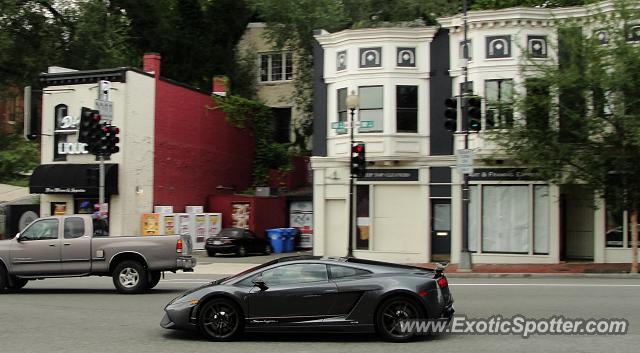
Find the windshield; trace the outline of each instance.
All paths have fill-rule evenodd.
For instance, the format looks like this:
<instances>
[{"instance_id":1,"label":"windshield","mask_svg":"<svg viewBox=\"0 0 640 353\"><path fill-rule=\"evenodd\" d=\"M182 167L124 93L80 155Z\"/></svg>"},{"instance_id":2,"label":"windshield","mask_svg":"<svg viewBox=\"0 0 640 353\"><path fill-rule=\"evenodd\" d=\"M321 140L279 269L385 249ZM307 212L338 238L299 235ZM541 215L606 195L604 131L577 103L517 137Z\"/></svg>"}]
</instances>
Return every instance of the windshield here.
<instances>
[{"instance_id":1,"label":"windshield","mask_svg":"<svg viewBox=\"0 0 640 353\"><path fill-rule=\"evenodd\" d=\"M223 229L219 234L220 237L239 238L243 236L243 231L242 229L230 228L226 228L228 229Z\"/></svg>"},{"instance_id":2,"label":"windshield","mask_svg":"<svg viewBox=\"0 0 640 353\"><path fill-rule=\"evenodd\" d=\"M265 267L269 266L278 262L277 258L274 260L270 261L260 265L253 267L234 275L221 280L220 284L227 284L236 280L237 279L242 277L247 274Z\"/></svg>"}]
</instances>

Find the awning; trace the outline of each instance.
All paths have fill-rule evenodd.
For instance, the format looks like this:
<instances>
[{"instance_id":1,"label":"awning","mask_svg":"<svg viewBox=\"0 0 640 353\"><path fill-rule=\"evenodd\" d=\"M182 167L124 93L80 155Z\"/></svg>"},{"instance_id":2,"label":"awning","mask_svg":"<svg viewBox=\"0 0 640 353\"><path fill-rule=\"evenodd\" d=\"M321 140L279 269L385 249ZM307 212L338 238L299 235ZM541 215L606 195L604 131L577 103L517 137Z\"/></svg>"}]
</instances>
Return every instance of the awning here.
<instances>
[{"instance_id":1,"label":"awning","mask_svg":"<svg viewBox=\"0 0 640 353\"><path fill-rule=\"evenodd\" d=\"M98 195L99 185L98 187L99 179L98 172L99 168L99 164L44 164L37 167L32 174L29 181L29 187L30 193L61 194L73 194ZM118 194L118 164L105 164L105 195Z\"/></svg>"}]
</instances>

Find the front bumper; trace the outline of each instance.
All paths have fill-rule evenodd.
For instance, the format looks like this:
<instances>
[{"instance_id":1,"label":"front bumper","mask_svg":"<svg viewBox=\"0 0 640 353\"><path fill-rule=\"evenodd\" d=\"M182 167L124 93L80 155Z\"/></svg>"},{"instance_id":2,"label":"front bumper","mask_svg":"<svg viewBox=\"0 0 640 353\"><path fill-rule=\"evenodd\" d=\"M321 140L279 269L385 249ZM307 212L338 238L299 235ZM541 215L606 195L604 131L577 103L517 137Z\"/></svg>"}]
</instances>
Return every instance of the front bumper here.
<instances>
[{"instance_id":1,"label":"front bumper","mask_svg":"<svg viewBox=\"0 0 640 353\"><path fill-rule=\"evenodd\" d=\"M179 256L177 260L177 269L181 269L185 272L193 272L193 268L197 265L197 261L195 257L187 256Z\"/></svg>"},{"instance_id":2,"label":"front bumper","mask_svg":"<svg viewBox=\"0 0 640 353\"><path fill-rule=\"evenodd\" d=\"M238 246L234 244L224 245L218 245L206 244L205 247L206 250L212 252L224 254L235 253L237 253L238 249Z\"/></svg>"},{"instance_id":3,"label":"front bumper","mask_svg":"<svg viewBox=\"0 0 640 353\"><path fill-rule=\"evenodd\" d=\"M175 304L171 304L166 307L164 315L160 323L160 326L166 329L187 330L195 330L196 326L191 322L190 317L192 311L194 306L186 303L177 303Z\"/></svg>"}]
</instances>

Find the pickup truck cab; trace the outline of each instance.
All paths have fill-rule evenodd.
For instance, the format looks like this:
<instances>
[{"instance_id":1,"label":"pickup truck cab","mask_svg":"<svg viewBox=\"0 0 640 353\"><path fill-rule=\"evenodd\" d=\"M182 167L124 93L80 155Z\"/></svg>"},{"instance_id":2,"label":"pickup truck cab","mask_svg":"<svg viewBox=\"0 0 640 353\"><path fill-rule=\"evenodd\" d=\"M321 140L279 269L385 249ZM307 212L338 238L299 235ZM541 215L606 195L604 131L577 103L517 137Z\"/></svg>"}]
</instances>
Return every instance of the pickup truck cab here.
<instances>
[{"instance_id":1,"label":"pickup truck cab","mask_svg":"<svg viewBox=\"0 0 640 353\"><path fill-rule=\"evenodd\" d=\"M191 273L197 262L191 255L191 250L183 246L183 242L179 235L155 236L108 236L102 222L94 220L90 215L67 215L41 218L34 221L12 239L0 241L0 291L7 289L19 289L25 286L29 280L59 277L98 276L112 276L115 288L122 293L140 293L157 285L163 271L175 272L179 270Z\"/></svg>"}]
</instances>

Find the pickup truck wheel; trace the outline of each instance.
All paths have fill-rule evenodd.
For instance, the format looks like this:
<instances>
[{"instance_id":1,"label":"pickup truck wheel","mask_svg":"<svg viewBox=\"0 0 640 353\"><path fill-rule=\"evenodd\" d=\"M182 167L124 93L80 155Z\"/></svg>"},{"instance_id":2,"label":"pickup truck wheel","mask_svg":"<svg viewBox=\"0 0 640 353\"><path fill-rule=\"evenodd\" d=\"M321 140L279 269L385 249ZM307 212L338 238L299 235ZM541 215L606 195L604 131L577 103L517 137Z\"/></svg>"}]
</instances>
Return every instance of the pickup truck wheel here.
<instances>
[{"instance_id":1,"label":"pickup truck wheel","mask_svg":"<svg viewBox=\"0 0 640 353\"><path fill-rule=\"evenodd\" d=\"M159 271L151 271L149 274L148 289L151 289L155 287L159 282L161 278L161 272Z\"/></svg>"},{"instance_id":2,"label":"pickup truck wheel","mask_svg":"<svg viewBox=\"0 0 640 353\"><path fill-rule=\"evenodd\" d=\"M6 291L5 290L5 289L8 283L8 277L6 271L2 265L0 265L0 292Z\"/></svg>"},{"instance_id":3,"label":"pickup truck wheel","mask_svg":"<svg viewBox=\"0 0 640 353\"><path fill-rule=\"evenodd\" d=\"M9 289L16 290L22 289L29 281L29 280L21 278L16 277L12 277L11 280L12 284L11 285L7 284L7 288Z\"/></svg>"},{"instance_id":4,"label":"pickup truck wheel","mask_svg":"<svg viewBox=\"0 0 640 353\"><path fill-rule=\"evenodd\" d=\"M147 271L142 264L136 261L124 261L116 266L112 276L114 285L119 292L128 294L144 292L148 288Z\"/></svg>"}]
</instances>

